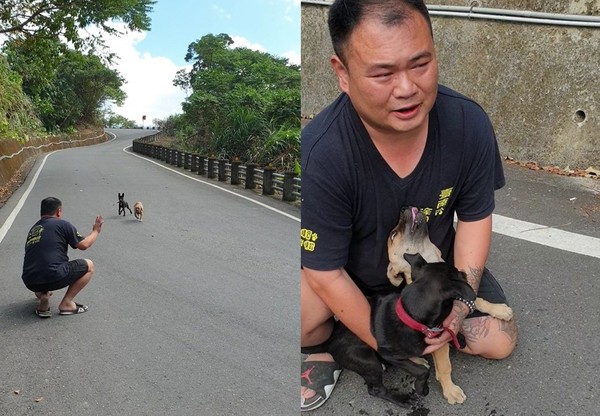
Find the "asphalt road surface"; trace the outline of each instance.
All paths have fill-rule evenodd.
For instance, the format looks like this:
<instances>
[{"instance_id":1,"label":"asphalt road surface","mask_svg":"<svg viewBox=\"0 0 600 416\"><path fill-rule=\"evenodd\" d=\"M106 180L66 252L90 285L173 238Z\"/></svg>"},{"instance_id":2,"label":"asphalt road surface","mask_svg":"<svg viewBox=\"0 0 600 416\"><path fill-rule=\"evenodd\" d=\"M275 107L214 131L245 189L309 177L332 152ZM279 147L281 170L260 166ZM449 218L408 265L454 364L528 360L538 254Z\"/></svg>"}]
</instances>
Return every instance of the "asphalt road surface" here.
<instances>
[{"instance_id":1,"label":"asphalt road surface","mask_svg":"<svg viewBox=\"0 0 600 416\"><path fill-rule=\"evenodd\" d=\"M104 144L61 151L39 158L27 180L0 211L0 268L0 415L288 415L298 413L299 292L298 287L299 255L299 209L289 204L197 176L136 156L124 150L136 136L147 135L147 131L115 130L116 138ZM57 305L65 290L55 292L50 303L55 316L43 321L35 315L36 301L20 280L25 238L30 227L39 219L40 200L53 195L63 200L64 216L84 235L90 231L96 215L104 215L105 223L95 246L84 252L70 250L71 258L91 258L97 268L91 283L76 298L90 307L87 313L74 316L58 316ZM131 207L137 199L145 204L144 222L137 222L132 215L118 216L117 195L121 191Z\"/></svg>"}]
</instances>

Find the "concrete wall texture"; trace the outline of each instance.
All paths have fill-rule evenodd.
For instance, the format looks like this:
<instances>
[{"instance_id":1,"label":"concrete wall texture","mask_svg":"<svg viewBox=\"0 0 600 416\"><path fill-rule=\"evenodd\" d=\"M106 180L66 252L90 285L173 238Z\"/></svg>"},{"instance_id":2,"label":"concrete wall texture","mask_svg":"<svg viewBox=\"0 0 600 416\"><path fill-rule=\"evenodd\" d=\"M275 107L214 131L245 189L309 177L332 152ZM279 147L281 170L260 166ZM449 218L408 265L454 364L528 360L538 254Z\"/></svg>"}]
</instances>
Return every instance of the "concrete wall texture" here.
<instances>
[{"instance_id":1,"label":"concrete wall texture","mask_svg":"<svg viewBox=\"0 0 600 416\"><path fill-rule=\"evenodd\" d=\"M440 70L440 82L476 100L488 113L495 127L502 155L522 161L535 161L540 164L574 168L600 167L600 28L573 27L450 17L432 16L434 35ZM302 4L302 114L307 117L316 114L338 94L337 82L329 65L329 57L333 54L327 28L328 5ZM600 0L545 1L541 0L481 0L478 7L587 16L600 16ZM470 6L472 1L436 0L435 5L458 6Z\"/></svg>"}]
</instances>

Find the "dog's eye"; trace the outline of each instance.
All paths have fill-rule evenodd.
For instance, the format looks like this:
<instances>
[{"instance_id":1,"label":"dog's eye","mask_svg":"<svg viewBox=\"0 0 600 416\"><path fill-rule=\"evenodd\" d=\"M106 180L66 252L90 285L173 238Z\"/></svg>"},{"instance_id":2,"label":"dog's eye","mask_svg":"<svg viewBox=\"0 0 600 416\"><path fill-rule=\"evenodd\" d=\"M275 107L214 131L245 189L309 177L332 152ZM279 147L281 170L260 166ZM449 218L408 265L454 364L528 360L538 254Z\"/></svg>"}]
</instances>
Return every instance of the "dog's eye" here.
<instances>
[{"instance_id":1,"label":"dog's eye","mask_svg":"<svg viewBox=\"0 0 600 416\"><path fill-rule=\"evenodd\" d=\"M390 239L392 242L397 234L397 231L392 231L390 235Z\"/></svg>"}]
</instances>

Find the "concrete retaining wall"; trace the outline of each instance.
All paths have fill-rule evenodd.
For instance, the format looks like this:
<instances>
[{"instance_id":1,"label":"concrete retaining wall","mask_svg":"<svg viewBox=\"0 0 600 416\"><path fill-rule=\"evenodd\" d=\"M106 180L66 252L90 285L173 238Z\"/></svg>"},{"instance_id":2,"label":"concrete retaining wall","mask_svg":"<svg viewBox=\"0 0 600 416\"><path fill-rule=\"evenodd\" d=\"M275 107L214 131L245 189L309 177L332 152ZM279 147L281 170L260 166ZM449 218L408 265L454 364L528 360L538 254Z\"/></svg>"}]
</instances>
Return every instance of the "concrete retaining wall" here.
<instances>
[{"instance_id":1,"label":"concrete retaining wall","mask_svg":"<svg viewBox=\"0 0 600 416\"><path fill-rule=\"evenodd\" d=\"M448 17L431 17L440 67L440 82L478 101L488 112L495 126L502 154L520 160L532 160L544 165L550 164L562 167L600 167L600 28L571 27ZM329 65L329 58L332 53L326 22L328 6L302 3L302 115L309 117L318 112L338 94L337 83ZM600 0L587 1L581 0L546 2L539 0L497 0L478 2L482 7L554 13L600 16ZM472 2L437 0L436 5L468 6Z\"/></svg>"}]
</instances>

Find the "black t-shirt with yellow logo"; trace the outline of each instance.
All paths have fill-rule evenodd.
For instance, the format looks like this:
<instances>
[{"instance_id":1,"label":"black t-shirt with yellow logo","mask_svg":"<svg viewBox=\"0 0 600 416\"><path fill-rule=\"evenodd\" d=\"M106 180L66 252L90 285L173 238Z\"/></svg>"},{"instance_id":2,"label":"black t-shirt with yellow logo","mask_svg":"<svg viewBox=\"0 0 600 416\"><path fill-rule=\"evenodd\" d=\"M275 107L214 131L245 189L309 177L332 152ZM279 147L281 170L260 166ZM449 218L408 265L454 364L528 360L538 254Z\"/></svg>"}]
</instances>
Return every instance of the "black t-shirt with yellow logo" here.
<instances>
[{"instance_id":1,"label":"black t-shirt with yellow logo","mask_svg":"<svg viewBox=\"0 0 600 416\"><path fill-rule=\"evenodd\" d=\"M439 86L436 102L430 114L427 143L420 161L412 173L401 179L385 161L374 145L347 95L342 94L303 129L301 149L302 165L301 250L301 265L316 270L335 270L343 266L362 289L377 289L389 286L386 272L388 263L386 242L390 232L397 223L401 208L408 205L417 207L427 216L430 237L447 261L452 261L452 249L455 233L453 223L455 214L463 221L477 221L490 215L494 208L494 191L504 186L505 181L497 143L491 122L482 108L475 102L443 86Z\"/></svg>"},{"instance_id":2,"label":"black t-shirt with yellow logo","mask_svg":"<svg viewBox=\"0 0 600 416\"><path fill-rule=\"evenodd\" d=\"M22 278L26 284L35 284L48 283L60 280L67 277L68 271L67 264L69 260L68 255L68 245L76 250L78 244L83 238L72 224L65 220L54 217L47 217L39 220L29 231L25 246L25 253Z\"/></svg>"}]
</instances>

